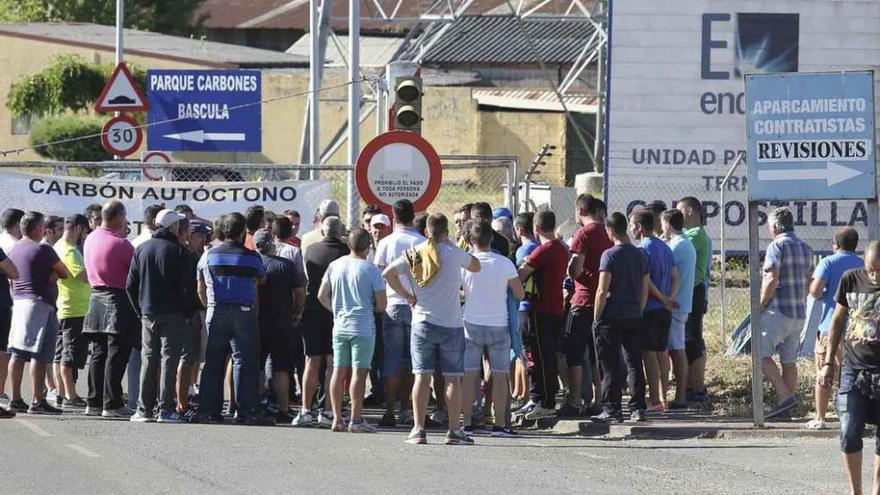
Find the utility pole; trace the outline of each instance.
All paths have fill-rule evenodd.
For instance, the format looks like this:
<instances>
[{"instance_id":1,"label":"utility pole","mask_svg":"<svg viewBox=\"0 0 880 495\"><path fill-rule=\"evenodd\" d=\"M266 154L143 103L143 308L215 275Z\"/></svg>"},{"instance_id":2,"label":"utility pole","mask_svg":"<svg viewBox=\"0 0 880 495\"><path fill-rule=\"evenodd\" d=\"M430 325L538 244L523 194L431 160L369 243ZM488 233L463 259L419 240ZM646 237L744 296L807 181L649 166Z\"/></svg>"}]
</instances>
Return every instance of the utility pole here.
<instances>
[{"instance_id":1,"label":"utility pole","mask_svg":"<svg viewBox=\"0 0 880 495\"><path fill-rule=\"evenodd\" d=\"M318 0L310 0L310 52L309 117L309 162L312 167L320 165L321 152L320 145L319 94L321 75L320 37ZM313 168L310 173L311 179L318 179L318 171Z\"/></svg>"},{"instance_id":2,"label":"utility pole","mask_svg":"<svg viewBox=\"0 0 880 495\"><path fill-rule=\"evenodd\" d=\"M359 80L360 30L360 0L349 0L349 77L348 98L348 162L353 165L357 162L359 151L360 116L361 90ZM354 227L357 223L359 216L359 197L355 182L354 170L350 170L347 175L347 219L349 227Z\"/></svg>"}]
</instances>

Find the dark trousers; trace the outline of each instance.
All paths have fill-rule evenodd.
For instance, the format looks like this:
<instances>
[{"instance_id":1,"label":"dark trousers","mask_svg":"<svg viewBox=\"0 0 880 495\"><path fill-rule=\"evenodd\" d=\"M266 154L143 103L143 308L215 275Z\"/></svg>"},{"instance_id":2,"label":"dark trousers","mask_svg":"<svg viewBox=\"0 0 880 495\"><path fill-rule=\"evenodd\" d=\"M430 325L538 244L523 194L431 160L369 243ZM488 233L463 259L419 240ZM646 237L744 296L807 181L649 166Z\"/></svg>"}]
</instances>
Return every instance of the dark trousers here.
<instances>
[{"instance_id":1,"label":"dark trousers","mask_svg":"<svg viewBox=\"0 0 880 495\"><path fill-rule=\"evenodd\" d=\"M557 358L558 351L565 319L565 315L548 315L529 312L529 332L524 338L530 383L530 400L548 409L556 409L556 395L559 388Z\"/></svg>"},{"instance_id":2,"label":"dark trousers","mask_svg":"<svg viewBox=\"0 0 880 495\"><path fill-rule=\"evenodd\" d=\"M200 385L200 412L205 415L215 415L220 413L223 397L223 385L226 367L225 361L230 345L232 350L234 397L240 412L244 418L258 414L259 356L258 326L255 312L250 306L238 306L227 304L218 304L209 308L207 314L208 340L205 365L202 371Z\"/></svg>"},{"instance_id":3,"label":"dark trousers","mask_svg":"<svg viewBox=\"0 0 880 495\"><path fill-rule=\"evenodd\" d=\"M104 334L89 334L92 347L92 354L89 367L88 386L88 406L92 408L102 408L107 411L124 407L122 383L132 348L131 339L123 335L102 333Z\"/></svg>"},{"instance_id":4,"label":"dark trousers","mask_svg":"<svg viewBox=\"0 0 880 495\"><path fill-rule=\"evenodd\" d=\"M645 394L645 378L642 363L642 317L631 319L603 319L599 321L594 334L598 361L602 376L601 386L602 404L605 412L616 414L621 413L622 390L625 380L628 380L631 397L629 403L630 409L646 409ZM625 364L625 371L621 364L621 359Z\"/></svg>"}]
</instances>

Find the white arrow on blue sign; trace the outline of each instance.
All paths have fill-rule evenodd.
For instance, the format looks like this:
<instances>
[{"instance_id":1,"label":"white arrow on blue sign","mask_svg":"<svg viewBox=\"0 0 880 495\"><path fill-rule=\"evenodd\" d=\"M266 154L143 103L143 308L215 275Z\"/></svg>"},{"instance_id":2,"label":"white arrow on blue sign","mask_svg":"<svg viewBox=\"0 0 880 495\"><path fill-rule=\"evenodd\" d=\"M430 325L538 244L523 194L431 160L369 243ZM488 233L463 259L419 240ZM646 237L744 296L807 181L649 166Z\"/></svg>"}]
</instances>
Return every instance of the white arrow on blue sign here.
<instances>
[{"instance_id":1,"label":"white arrow on blue sign","mask_svg":"<svg viewBox=\"0 0 880 495\"><path fill-rule=\"evenodd\" d=\"M846 72L820 73L759 74L746 76L747 161L749 173L748 192L750 201L789 200L871 199L876 198L874 86L873 71L850 71Z\"/></svg>"},{"instance_id":2,"label":"white arrow on blue sign","mask_svg":"<svg viewBox=\"0 0 880 495\"><path fill-rule=\"evenodd\" d=\"M147 74L147 98L150 103L148 118L148 147L152 150L175 151L258 152L262 150L261 121L261 72L254 70L149 70Z\"/></svg>"}]
</instances>

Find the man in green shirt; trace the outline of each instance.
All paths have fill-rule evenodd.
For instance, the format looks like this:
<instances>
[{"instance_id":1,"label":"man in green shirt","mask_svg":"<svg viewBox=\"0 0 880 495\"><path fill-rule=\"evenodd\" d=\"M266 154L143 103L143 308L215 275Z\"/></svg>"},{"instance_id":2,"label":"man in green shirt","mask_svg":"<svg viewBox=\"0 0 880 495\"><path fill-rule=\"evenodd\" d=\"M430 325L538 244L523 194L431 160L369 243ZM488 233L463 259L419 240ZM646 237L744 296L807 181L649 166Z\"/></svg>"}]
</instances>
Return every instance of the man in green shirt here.
<instances>
[{"instance_id":1,"label":"man in green shirt","mask_svg":"<svg viewBox=\"0 0 880 495\"><path fill-rule=\"evenodd\" d=\"M709 399L705 386L706 349L703 337L703 317L707 310L707 297L706 276L711 254L711 241L703 226L703 213L702 206L699 200L693 197L685 197L678 202L677 208L684 216L684 229L681 234L692 242L696 252L696 261L692 305L692 309L688 317L685 328L685 350L689 365L688 376L687 401L704 402Z\"/></svg>"},{"instance_id":2,"label":"man in green shirt","mask_svg":"<svg viewBox=\"0 0 880 495\"><path fill-rule=\"evenodd\" d=\"M91 291L86 274L83 255L78 247L84 240L89 230L89 219L81 214L75 214L65 219L63 236L54 244L54 249L70 273L70 278L59 280L57 304L60 330L58 336L59 342L56 348L54 369L59 390L59 398L63 398L58 405L64 408L85 408L86 403L76 392L76 371L85 367L88 350L88 341L82 334L84 318L87 313Z\"/></svg>"}]
</instances>

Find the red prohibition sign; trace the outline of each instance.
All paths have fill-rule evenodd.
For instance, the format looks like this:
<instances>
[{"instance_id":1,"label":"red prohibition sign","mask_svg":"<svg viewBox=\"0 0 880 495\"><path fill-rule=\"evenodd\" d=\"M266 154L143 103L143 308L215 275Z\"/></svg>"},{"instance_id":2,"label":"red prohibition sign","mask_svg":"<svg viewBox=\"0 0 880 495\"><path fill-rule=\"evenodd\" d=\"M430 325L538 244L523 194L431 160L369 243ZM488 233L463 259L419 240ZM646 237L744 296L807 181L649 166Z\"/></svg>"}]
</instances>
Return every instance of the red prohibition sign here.
<instances>
[{"instance_id":1,"label":"red prohibition sign","mask_svg":"<svg viewBox=\"0 0 880 495\"><path fill-rule=\"evenodd\" d=\"M390 211L392 205L380 198L371 187L368 174L370 165L375 155L387 146L395 144L405 144L411 146L420 152L427 162L428 168L428 186L422 195L413 201L414 209L417 212L425 211L437 196L442 182L442 169L440 159L432 145L418 134L409 131L393 130L382 134L373 139L364 147L359 156L355 168L355 175L357 187L361 196L367 204L376 204L386 211Z\"/></svg>"},{"instance_id":2,"label":"red prohibition sign","mask_svg":"<svg viewBox=\"0 0 880 495\"><path fill-rule=\"evenodd\" d=\"M105 149L112 154L124 157L130 155L139 148L143 140L143 132L138 123L130 117L122 115L110 119L105 125L102 132L102 143Z\"/></svg>"}]
</instances>

